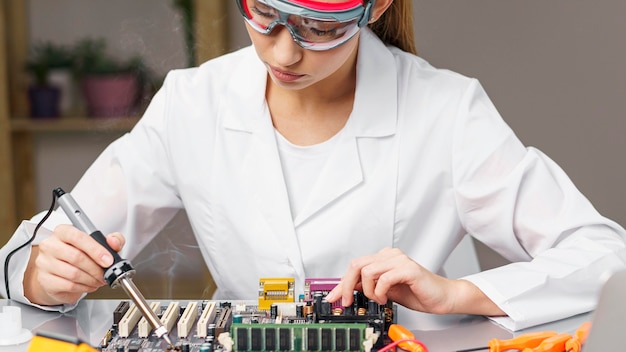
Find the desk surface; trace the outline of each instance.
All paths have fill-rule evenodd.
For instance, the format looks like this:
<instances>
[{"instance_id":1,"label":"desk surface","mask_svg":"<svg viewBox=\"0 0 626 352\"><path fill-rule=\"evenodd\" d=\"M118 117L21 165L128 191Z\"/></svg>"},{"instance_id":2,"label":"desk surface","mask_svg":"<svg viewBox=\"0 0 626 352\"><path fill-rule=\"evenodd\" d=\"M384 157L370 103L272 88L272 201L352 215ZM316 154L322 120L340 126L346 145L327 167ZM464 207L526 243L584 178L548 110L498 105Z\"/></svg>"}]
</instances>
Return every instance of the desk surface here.
<instances>
[{"instance_id":1,"label":"desk surface","mask_svg":"<svg viewBox=\"0 0 626 352\"><path fill-rule=\"evenodd\" d=\"M550 330L573 333L579 325L590 318L590 314L584 314L552 323L513 333L485 318L480 316L459 315L439 316L423 314L424 323L424 330L413 330L416 337L425 343L431 352L454 351L476 347L485 346L488 340L495 338L506 339L525 332L534 331ZM112 326L113 312L120 300L83 300L76 309L69 313L63 314L56 312L46 312L36 308L5 300L0 300L0 306L13 305L21 307L23 328L31 330L34 334L40 331L57 333L77 337L95 346L99 344L106 331ZM0 346L0 352L21 352L27 350L28 343L15 346Z\"/></svg>"}]
</instances>

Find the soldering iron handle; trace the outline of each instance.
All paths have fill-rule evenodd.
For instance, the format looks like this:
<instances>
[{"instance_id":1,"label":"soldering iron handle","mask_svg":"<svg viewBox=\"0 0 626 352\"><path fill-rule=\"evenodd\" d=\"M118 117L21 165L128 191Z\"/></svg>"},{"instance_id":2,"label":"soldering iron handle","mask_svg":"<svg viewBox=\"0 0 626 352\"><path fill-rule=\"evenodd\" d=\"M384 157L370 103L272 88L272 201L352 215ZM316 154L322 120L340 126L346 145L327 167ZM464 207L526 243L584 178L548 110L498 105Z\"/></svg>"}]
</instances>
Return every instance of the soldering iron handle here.
<instances>
[{"instance_id":1,"label":"soldering iron handle","mask_svg":"<svg viewBox=\"0 0 626 352\"><path fill-rule=\"evenodd\" d=\"M60 188L58 188L53 191L57 197L59 205L60 205L75 227L87 233L106 249L113 257L113 265L123 260L116 251L111 248L108 244L105 237L101 231L97 230L91 221L76 202L71 195Z\"/></svg>"},{"instance_id":2,"label":"soldering iron handle","mask_svg":"<svg viewBox=\"0 0 626 352\"><path fill-rule=\"evenodd\" d=\"M106 238L102 233L101 231L96 231L92 233L89 235L93 238L100 244L112 255L113 259L113 263L111 266L119 262L123 261L123 260L118 253L109 246L106 240ZM104 268L107 269L109 268Z\"/></svg>"}]
</instances>

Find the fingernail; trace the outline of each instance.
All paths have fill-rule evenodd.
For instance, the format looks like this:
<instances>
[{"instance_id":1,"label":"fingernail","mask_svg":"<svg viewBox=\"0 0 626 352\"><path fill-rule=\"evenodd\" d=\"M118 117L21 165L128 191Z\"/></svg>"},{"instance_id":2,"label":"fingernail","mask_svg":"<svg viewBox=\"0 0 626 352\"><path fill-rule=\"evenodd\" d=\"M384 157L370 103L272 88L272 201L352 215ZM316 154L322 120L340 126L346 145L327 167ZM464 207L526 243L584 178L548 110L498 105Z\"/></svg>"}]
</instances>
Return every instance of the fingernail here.
<instances>
[{"instance_id":1,"label":"fingernail","mask_svg":"<svg viewBox=\"0 0 626 352\"><path fill-rule=\"evenodd\" d=\"M120 239L116 237L112 237L112 238L116 243L116 247L119 247L117 248L121 247L121 243Z\"/></svg>"},{"instance_id":2,"label":"fingernail","mask_svg":"<svg viewBox=\"0 0 626 352\"><path fill-rule=\"evenodd\" d=\"M336 295L334 291L332 291L327 294L326 299L329 301L334 301L336 296Z\"/></svg>"},{"instance_id":3,"label":"fingernail","mask_svg":"<svg viewBox=\"0 0 626 352\"><path fill-rule=\"evenodd\" d=\"M109 254L105 254L101 256L101 259L104 265L105 266L107 267L113 264L113 259L111 255Z\"/></svg>"}]
</instances>

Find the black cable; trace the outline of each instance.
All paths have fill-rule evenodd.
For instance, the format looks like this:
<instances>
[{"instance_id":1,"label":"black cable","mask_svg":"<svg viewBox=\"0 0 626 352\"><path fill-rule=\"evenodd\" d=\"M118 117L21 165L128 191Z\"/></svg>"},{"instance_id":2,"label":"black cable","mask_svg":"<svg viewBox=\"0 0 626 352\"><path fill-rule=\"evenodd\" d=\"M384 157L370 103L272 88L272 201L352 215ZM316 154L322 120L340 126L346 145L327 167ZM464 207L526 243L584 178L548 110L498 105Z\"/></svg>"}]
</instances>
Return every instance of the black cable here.
<instances>
[{"instance_id":1,"label":"black cable","mask_svg":"<svg viewBox=\"0 0 626 352\"><path fill-rule=\"evenodd\" d=\"M26 242L17 248L10 252L7 256L5 260L4 267L4 275L7 299L11 299L10 293L8 273L9 265L9 260L16 252L32 243L35 238L37 233L39 229L48 218L51 214L53 210L56 203L56 196L53 191L53 195L52 202L50 208L46 214L42 219L37 225L30 239Z\"/></svg>"}]
</instances>

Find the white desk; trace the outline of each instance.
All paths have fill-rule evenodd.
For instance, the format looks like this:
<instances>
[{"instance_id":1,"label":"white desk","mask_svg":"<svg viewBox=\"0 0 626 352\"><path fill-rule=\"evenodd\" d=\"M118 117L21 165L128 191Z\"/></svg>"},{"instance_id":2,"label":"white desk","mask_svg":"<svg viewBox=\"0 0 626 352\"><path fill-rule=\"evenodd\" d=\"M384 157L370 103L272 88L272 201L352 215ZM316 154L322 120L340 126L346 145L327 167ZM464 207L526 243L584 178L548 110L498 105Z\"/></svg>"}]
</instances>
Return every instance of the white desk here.
<instances>
[{"instance_id":1,"label":"white desk","mask_svg":"<svg viewBox=\"0 0 626 352\"><path fill-rule=\"evenodd\" d=\"M441 316L423 314L426 329L413 331L416 337L425 343L431 352L445 352L484 346L492 338L506 339L530 331L553 330L559 332L573 333L577 327L590 318L590 314L584 314L552 323L513 333L483 317L463 315ZM21 310L23 327L30 330L35 334L39 331L52 332L80 338L94 346L98 346L105 333L112 325L113 312L120 300L83 300L73 312L63 314L52 312L47 312L17 303L4 300L0 300L0 307L10 304L19 306ZM27 350L28 343L15 346L0 346L0 352L22 352Z\"/></svg>"}]
</instances>

